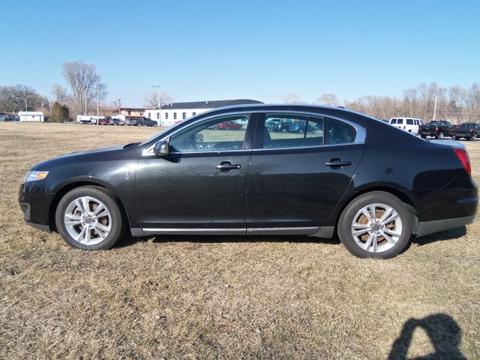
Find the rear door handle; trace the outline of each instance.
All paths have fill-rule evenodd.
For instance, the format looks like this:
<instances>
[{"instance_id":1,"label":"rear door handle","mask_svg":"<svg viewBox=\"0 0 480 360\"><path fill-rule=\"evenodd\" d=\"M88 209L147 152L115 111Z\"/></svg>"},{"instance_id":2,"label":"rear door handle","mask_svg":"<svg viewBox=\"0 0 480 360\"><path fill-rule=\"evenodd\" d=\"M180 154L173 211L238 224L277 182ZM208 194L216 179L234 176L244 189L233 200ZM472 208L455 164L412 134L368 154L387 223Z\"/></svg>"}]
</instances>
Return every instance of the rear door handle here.
<instances>
[{"instance_id":1,"label":"rear door handle","mask_svg":"<svg viewBox=\"0 0 480 360\"><path fill-rule=\"evenodd\" d=\"M330 161L325 163L326 166L333 167L340 167L349 166L351 165L351 161L343 161L340 159L331 159Z\"/></svg>"},{"instance_id":2,"label":"rear door handle","mask_svg":"<svg viewBox=\"0 0 480 360\"><path fill-rule=\"evenodd\" d=\"M216 169L218 169L221 171L228 171L241 168L241 165L239 164L232 164L231 162L227 161L222 161L218 166L217 164Z\"/></svg>"}]
</instances>

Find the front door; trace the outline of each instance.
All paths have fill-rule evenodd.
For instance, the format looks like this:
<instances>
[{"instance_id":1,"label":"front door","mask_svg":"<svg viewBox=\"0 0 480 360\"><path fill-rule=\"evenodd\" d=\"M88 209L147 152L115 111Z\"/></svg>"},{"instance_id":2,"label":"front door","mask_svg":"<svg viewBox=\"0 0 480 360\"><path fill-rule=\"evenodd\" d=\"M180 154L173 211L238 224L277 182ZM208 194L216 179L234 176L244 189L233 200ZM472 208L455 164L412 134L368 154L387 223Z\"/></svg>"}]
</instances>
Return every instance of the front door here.
<instances>
[{"instance_id":1,"label":"front door","mask_svg":"<svg viewBox=\"0 0 480 360\"><path fill-rule=\"evenodd\" d=\"M246 226L246 197L245 193L246 179L251 152L249 141L251 123L249 114L223 116L204 120L181 130L170 137L170 155L165 158L152 157L140 159L136 177L136 227L143 228L146 233L154 233L161 228L163 233L182 233L182 229L187 229L184 233L209 233L244 234Z\"/></svg>"},{"instance_id":2,"label":"front door","mask_svg":"<svg viewBox=\"0 0 480 360\"><path fill-rule=\"evenodd\" d=\"M264 123L259 125L258 131L264 135L258 137L261 141L256 144L252 156L247 185L247 222L248 232L260 234L273 232L299 234L315 233L325 222L334 209L350 183L363 154L363 144L358 141L361 136L352 124L326 117L297 114L280 114L265 114Z\"/></svg>"}]
</instances>

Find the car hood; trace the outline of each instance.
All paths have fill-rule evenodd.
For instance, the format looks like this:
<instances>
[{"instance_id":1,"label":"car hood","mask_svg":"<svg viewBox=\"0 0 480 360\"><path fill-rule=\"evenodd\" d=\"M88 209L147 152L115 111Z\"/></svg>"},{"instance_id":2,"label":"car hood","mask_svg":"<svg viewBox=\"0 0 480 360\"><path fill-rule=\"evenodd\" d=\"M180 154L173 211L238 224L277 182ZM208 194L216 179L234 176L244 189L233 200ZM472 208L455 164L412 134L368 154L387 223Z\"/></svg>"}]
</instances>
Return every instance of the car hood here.
<instances>
[{"instance_id":1,"label":"car hood","mask_svg":"<svg viewBox=\"0 0 480 360\"><path fill-rule=\"evenodd\" d=\"M55 166L73 162L74 161L81 161L83 157L86 161L93 157L97 158L109 155L116 152L124 150L124 145L116 145L114 146L104 147L90 150L80 151L73 152L65 154L59 156L37 164L31 168L34 170L47 170L52 167Z\"/></svg>"}]
</instances>

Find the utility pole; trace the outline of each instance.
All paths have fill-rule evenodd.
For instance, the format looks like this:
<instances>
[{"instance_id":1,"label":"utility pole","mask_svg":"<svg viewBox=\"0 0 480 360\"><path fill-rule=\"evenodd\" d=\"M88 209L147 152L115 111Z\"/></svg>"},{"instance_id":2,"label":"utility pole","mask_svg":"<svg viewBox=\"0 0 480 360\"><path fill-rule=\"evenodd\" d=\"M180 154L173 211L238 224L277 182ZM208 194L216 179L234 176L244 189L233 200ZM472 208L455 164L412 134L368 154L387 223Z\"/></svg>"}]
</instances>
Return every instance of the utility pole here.
<instances>
[{"instance_id":1,"label":"utility pole","mask_svg":"<svg viewBox=\"0 0 480 360\"><path fill-rule=\"evenodd\" d=\"M25 121L28 121L28 111L27 102L27 98L25 98Z\"/></svg>"},{"instance_id":2,"label":"utility pole","mask_svg":"<svg viewBox=\"0 0 480 360\"><path fill-rule=\"evenodd\" d=\"M434 99L434 105L433 116L433 120L436 120L436 116L437 100L438 96L436 95Z\"/></svg>"},{"instance_id":3,"label":"utility pole","mask_svg":"<svg viewBox=\"0 0 480 360\"><path fill-rule=\"evenodd\" d=\"M96 115L97 119L96 117L96 124L99 125L99 90L97 86L97 94L96 99L97 97L96 110L97 114Z\"/></svg>"},{"instance_id":4,"label":"utility pole","mask_svg":"<svg viewBox=\"0 0 480 360\"><path fill-rule=\"evenodd\" d=\"M158 126L162 126L162 116L161 105L162 107L161 100L160 85L154 85L151 87L159 89L157 90L158 94L158 98L159 116L159 121Z\"/></svg>"}]
</instances>

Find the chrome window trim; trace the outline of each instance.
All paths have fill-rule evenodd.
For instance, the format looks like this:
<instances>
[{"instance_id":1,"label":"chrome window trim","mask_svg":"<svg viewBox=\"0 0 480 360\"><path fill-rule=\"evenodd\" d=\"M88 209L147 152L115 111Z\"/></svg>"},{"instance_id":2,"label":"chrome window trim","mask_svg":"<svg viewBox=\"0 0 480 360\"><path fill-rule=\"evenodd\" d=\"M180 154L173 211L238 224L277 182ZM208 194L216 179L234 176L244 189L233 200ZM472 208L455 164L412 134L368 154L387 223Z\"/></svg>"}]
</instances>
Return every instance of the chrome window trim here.
<instances>
[{"instance_id":1,"label":"chrome window trim","mask_svg":"<svg viewBox=\"0 0 480 360\"><path fill-rule=\"evenodd\" d=\"M283 110L274 110L270 111L266 110L244 110L236 112L212 115L204 118L199 119L193 122L186 127L181 127L173 132L164 137L159 139L142 152L142 157L146 157L155 156L153 149L156 143L160 141L163 141L183 130L204 121L208 121L217 118L239 115L246 114L264 113L266 114L282 114L287 115L292 114L329 118L343 122L353 127L356 131L356 137L354 142L342 144L331 144L310 146L275 148L260 148L220 151L176 152L171 154L219 154L236 152L269 151L275 151L312 148L312 149L328 147L344 146L364 144L366 139L366 129L363 127L351 121L334 116L318 113L305 111Z\"/></svg>"}]
</instances>

